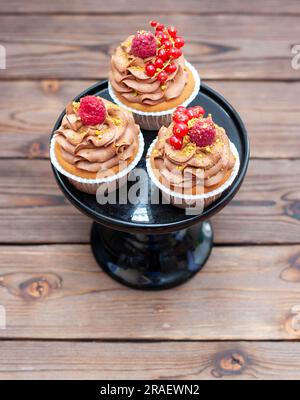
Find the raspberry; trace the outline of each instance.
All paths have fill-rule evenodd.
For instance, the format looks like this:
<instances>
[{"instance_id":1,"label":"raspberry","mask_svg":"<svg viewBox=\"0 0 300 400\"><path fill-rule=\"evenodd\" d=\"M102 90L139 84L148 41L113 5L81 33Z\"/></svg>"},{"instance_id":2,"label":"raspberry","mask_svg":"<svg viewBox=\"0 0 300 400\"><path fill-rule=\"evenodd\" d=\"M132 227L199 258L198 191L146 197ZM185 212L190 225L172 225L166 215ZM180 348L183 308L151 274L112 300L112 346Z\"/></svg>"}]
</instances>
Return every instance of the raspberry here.
<instances>
[{"instance_id":1,"label":"raspberry","mask_svg":"<svg viewBox=\"0 0 300 400\"><path fill-rule=\"evenodd\" d=\"M202 147L210 146L214 141L216 133L216 130L213 122L211 118L210 117L199 120L195 125L193 125L189 130L189 132L190 140L196 144L197 146Z\"/></svg>"},{"instance_id":2,"label":"raspberry","mask_svg":"<svg viewBox=\"0 0 300 400\"><path fill-rule=\"evenodd\" d=\"M156 55L157 45L157 43L154 35L150 32L142 31L144 32L138 32L133 39L131 47L131 51L134 56L139 57L144 59L145 58L152 57Z\"/></svg>"},{"instance_id":3,"label":"raspberry","mask_svg":"<svg viewBox=\"0 0 300 400\"><path fill-rule=\"evenodd\" d=\"M95 96L85 96L80 101L80 106L78 112L79 115L83 124L87 126L101 124L103 123L106 117L106 109L104 104L102 100Z\"/></svg>"}]
</instances>

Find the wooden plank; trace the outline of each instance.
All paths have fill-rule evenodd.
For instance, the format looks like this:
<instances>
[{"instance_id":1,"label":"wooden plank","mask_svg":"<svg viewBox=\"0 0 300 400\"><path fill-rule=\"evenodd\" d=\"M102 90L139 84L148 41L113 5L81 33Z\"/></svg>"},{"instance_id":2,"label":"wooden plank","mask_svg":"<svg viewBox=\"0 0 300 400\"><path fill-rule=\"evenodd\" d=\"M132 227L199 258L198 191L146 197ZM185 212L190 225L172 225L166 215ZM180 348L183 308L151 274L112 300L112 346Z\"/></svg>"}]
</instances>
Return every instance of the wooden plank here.
<instances>
[{"instance_id":1,"label":"wooden plank","mask_svg":"<svg viewBox=\"0 0 300 400\"><path fill-rule=\"evenodd\" d=\"M0 243L68 243L72 242L85 243L89 241L90 220L68 203L60 192L52 175L52 171L48 160L0 160L0 206L0 215L2 223L6 229L0 230ZM300 160L253 160L250 165L249 171L245 182L239 194L220 214L213 219L216 243L299 243L299 228L300 224L299 209L300 194L299 187Z\"/></svg>"},{"instance_id":2,"label":"wooden plank","mask_svg":"<svg viewBox=\"0 0 300 400\"><path fill-rule=\"evenodd\" d=\"M210 13L250 13L258 14L262 13L279 14L285 13L292 14L300 13L300 8L298 0L290 0L283 2L280 0L256 0L249 2L242 2L238 0L226 0L226 2L221 2L217 0L189 0L183 1L166 0L162 1L158 0L152 0L151 2L136 0L132 0L125 2L122 0L115 0L112 2L105 2L97 0L86 0L84 3L79 0L73 0L71 8L67 3L56 0L47 3L36 0L31 0L29 3L22 0L11 0L1 5L1 13L7 13L11 12L16 13L68 13L72 14L93 13L119 13L139 13L143 14L156 12L169 14L180 13L199 13L203 14Z\"/></svg>"},{"instance_id":3,"label":"wooden plank","mask_svg":"<svg viewBox=\"0 0 300 400\"><path fill-rule=\"evenodd\" d=\"M60 113L68 102L85 88L93 84L93 81L66 81L46 80L41 82L4 82L0 82L0 91L7 94L0 98L0 158L11 157L27 157L31 158L38 157L48 157L48 148L49 136L55 121ZM299 157L299 136L300 124L298 116L300 111L299 105L300 89L300 83L268 82L226 82L212 81L208 84L226 97L240 113L247 127L251 143L251 156L256 157L263 157L290 158Z\"/></svg>"},{"instance_id":4,"label":"wooden plank","mask_svg":"<svg viewBox=\"0 0 300 400\"><path fill-rule=\"evenodd\" d=\"M245 380L261 379L266 380L298 380L300 376L299 360L300 352L298 343L288 343L206 342L194 343L190 342L170 343L97 343L39 342L0 342L0 380L33 379L53 379L58 380L65 379L126 380L130 379L175 380L212 380L216 379Z\"/></svg>"},{"instance_id":5,"label":"wooden plank","mask_svg":"<svg viewBox=\"0 0 300 400\"><path fill-rule=\"evenodd\" d=\"M126 340L130 339L165 340L277 340L300 338L299 319L300 292L299 288L300 276L299 272L300 246L216 247L204 269L186 284L172 290L157 292L143 292L129 289L119 284L106 275L98 266L93 258L89 245L50 245L46 246L0 246L0 304L6 308L7 329L0 331L0 338L69 339L93 339Z\"/></svg>"},{"instance_id":6,"label":"wooden plank","mask_svg":"<svg viewBox=\"0 0 300 400\"><path fill-rule=\"evenodd\" d=\"M0 78L35 79L51 78L81 79L98 79L107 75L110 51L129 34L141 28L147 20L158 16L152 13L144 20L138 15L127 15L122 17L122 25L119 15L84 15L12 16L0 16L0 43L7 48L7 69L0 72ZM196 15L192 18L188 15L164 16L165 24L175 24L186 39L185 56L197 67L203 79L299 79L299 71L291 69L291 46L297 43L300 35L300 27L298 23L298 16L292 15L240 15L239 18L232 14L214 15Z\"/></svg>"}]
</instances>

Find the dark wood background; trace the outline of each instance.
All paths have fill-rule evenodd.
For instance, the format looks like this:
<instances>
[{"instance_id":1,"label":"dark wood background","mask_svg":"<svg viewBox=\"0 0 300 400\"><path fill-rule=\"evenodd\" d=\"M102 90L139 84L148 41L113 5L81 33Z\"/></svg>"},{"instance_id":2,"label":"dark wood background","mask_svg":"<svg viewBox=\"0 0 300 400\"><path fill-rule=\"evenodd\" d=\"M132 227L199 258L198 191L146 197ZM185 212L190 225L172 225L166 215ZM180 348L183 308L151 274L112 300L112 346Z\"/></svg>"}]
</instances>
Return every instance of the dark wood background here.
<instances>
[{"instance_id":1,"label":"dark wood background","mask_svg":"<svg viewBox=\"0 0 300 400\"><path fill-rule=\"evenodd\" d=\"M300 378L300 331L293 323L293 307L300 304L300 159L299 122L300 72L291 68L291 47L300 42L300 2L296 0L193 0L177 1L101 0L73 1L6 0L0 5L0 42L7 50L7 70L0 70L0 244L0 304L6 307L8 329L0 331L0 378L118 378L253 379ZM213 219L216 246L204 270L188 283L174 290L156 293L147 293L130 290L111 280L96 265L88 243L91 222L65 200L53 179L48 158L48 141L53 123L67 102L83 89L107 75L109 56L113 47L127 35L144 26L159 15L163 23L176 25L186 40L186 56L197 68L203 80L226 97L239 111L248 129L251 142L251 160L247 178L239 194L226 209Z\"/></svg>"}]
</instances>

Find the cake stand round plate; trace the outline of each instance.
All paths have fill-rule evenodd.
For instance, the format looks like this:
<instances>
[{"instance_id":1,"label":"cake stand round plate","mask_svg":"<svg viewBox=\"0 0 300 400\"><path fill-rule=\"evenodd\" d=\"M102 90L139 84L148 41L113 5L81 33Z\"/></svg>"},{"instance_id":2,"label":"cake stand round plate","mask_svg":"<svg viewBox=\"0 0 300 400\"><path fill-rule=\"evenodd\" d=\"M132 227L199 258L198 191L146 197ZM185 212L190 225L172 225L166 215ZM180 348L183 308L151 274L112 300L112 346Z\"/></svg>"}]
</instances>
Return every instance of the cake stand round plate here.
<instances>
[{"instance_id":1,"label":"cake stand round plate","mask_svg":"<svg viewBox=\"0 0 300 400\"><path fill-rule=\"evenodd\" d=\"M235 144L240 156L240 170L233 184L223 193L221 197L208 207L199 215L190 215L183 210L168 204L152 204L144 198L133 203L128 202L124 204L98 204L96 196L83 193L79 191L60 173L53 167L54 174L58 184L69 201L82 212L94 220L91 233L91 243L94 255L100 266L113 278L128 286L139 289L164 289L176 286L184 282L190 278L203 267L210 254L213 241L212 229L208 219L223 209L235 195L240 187L246 174L249 158L249 144L246 130L238 114L224 98L205 84L201 84L201 89L191 105L202 105L207 113L211 113L215 122L219 125L224 127L230 140ZM104 81L98 83L87 89L73 100L77 101L85 95L96 95L111 100L108 91L108 82ZM136 168L146 170L146 154L149 146L157 135L156 131L143 131L145 143L144 155ZM62 112L54 127L52 135L59 127L65 112ZM142 184L148 186L144 189L150 194L151 184L146 180ZM135 184L134 179L128 186ZM115 197L118 198L118 190Z\"/></svg>"}]
</instances>

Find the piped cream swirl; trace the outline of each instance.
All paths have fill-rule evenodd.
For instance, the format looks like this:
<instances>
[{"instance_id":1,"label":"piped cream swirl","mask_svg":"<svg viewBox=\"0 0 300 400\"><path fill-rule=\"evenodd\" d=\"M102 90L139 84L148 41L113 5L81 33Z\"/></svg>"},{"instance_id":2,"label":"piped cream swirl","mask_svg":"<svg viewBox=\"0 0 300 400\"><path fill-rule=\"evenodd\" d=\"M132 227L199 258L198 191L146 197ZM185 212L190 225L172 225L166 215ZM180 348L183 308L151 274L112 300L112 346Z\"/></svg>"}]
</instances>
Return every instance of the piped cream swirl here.
<instances>
[{"instance_id":1,"label":"piped cream swirl","mask_svg":"<svg viewBox=\"0 0 300 400\"><path fill-rule=\"evenodd\" d=\"M84 126L81 121L76 111L76 104L69 104L66 108L66 113L63 118L61 127L56 132L55 138L60 147L63 160L67 163L85 172L94 173L100 178L116 172L116 168L120 170L126 167L128 163L137 153L139 128L135 123L131 113L102 98L105 105L107 112L105 120L102 125L88 126Z\"/></svg>"},{"instance_id":2,"label":"piped cream swirl","mask_svg":"<svg viewBox=\"0 0 300 400\"><path fill-rule=\"evenodd\" d=\"M173 123L168 128L164 127L159 130L157 141L151 155L151 164L153 171L162 184L171 190L180 193L193 195L211 191L225 182L229 177L235 163L235 159L230 149L230 143L228 138L224 129L215 124L216 130L216 135L214 143L210 146L204 147L198 147L186 137L185 144L181 150L174 149L168 142L168 138L172 135Z\"/></svg>"},{"instance_id":3,"label":"piped cream swirl","mask_svg":"<svg viewBox=\"0 0 300 400\"><path fill-rule=\"evenodd\" d=\"M111 70L109 73L109 80L115 92L131 103L137 103L147 105L156 105L169 100L175 99L181 95L188 80L188 73L185 67L185 60L183 56L174 61L177 68L175 72L169 75L168 79L164 85L159 82L156 77L149 77L145 72L145 65L153 59L142 59L131 54L130 50L132 40L134 36L129 36L115 51L111 58Z\"/></svg>"}]
</instances>

